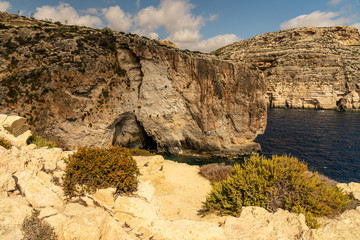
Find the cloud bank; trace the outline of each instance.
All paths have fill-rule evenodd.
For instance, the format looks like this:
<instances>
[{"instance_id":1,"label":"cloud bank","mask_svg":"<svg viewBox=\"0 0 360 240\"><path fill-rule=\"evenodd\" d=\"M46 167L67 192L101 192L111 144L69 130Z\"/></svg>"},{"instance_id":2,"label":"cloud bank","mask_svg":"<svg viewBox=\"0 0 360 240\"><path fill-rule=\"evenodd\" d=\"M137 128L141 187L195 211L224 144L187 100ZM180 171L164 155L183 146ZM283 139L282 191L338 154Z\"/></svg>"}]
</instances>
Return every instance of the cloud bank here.
<instances>
[{"instance_id":1,"label":"cloud bank","mask_svg":"<svg viewBox=\"0 0 360 240\"><path fill-rule=\"evenodd\" d=\"M280 28L283 30L300 27L306 26L321 27L326 27L339 25L356 24L354 21L356 19L353 17L345 17L342 12L328 12L314 11L313 13L301 15L280 24Z\"/></svg>"},{"instance_id":2,"label":"cloud bank","mask_svg":"<svg viewBox=\"0 0 360 240\"><path fill-rule=\"evenodd\" d=\"M94 9L94 8L77 11L67 3L61 3L57 6L44 6L37 8L34 17L38 19L50 19L53 21L59 21L65 24L82 25L93 27L102 27L106 26L114 30L127 32L129 31L152 38L159 38L159 31L164 30L167 36L164 38L173 42L180 48L208 52L215 50L225 45L241 40L240 38L233 34L218 35L208 39L204 39L201 30L207 23L215 20L218 15L212 15L208 17L196 16L192 12L195 6L188 0L161 0L158 6L150 6L139 10L136 14L132 15L123 11L120 6L115 5L104 9ZM136 5L140 8L140 0L136 0ZM2 6L0 1L0 11Z\"/></svg>"},{"instance_id":3,"label":"cloud bank","mask_svg":"<svg viewBox=\"0 0 360 240\"><path fill-rule=\"evenodd\" d=\"M86 26L93 27L98 27L102 26L102 22L100 18L96 16L86 15L79 15L77 11L67 3L60 3L59 5L55 7L46 5L38 8L36 8L36 12L34 15L35 18L40 19L46 19L54 21L59 21L65 24Z\"/></svg>"}]
</instances>

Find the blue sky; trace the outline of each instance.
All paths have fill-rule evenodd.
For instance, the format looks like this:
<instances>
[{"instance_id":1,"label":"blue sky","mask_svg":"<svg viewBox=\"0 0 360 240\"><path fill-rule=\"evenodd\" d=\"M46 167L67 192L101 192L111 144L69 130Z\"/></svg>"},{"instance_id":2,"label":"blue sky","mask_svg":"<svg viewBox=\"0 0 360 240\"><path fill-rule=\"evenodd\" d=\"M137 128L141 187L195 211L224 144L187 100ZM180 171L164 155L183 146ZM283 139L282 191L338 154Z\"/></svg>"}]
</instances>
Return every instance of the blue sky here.
<instances>
[{"instance_id":1,"label":"blue sky","mask_svg":"<svg viewBox=\"0 0 360 240\"><path fill-rule=\"evenodd\" d=\"M304 26L322 26L349 25L360 27L360 0L304 0L300 1L282 0L157 0L59 0L0 0L0 11L7 11L13 13L20 11L22 15L27 16L34 12L35 18L52 20L70 24L85 25L98 28L109 27L116 31L132 32L154 38L171 40L181 48L209 52L225 45L263 33Z\"/></svg>"}]
</instances>

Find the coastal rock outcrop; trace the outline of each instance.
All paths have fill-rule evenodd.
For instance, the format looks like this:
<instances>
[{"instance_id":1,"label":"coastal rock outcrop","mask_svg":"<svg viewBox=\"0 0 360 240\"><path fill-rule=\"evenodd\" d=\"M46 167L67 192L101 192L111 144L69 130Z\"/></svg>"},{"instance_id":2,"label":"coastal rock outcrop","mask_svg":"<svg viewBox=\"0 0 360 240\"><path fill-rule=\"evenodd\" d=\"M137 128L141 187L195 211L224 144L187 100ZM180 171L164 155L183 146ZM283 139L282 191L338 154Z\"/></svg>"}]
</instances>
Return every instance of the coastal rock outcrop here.
<instances>
[{"instance_id":1,"label":"coastal rock outcrop","mask_svg":"<svg viewBox=\"0 0 360 240\"><path fill-rule=\"evenodd\" d=\"M322 226L316 230L307 228L304 215L292 213L282 210L272 213L260 207L244 207L239 218L219 216L212 214L202 217L198 214L202 204L211 188L210 182L199 174L199 167L165 160L162 156L134 157L140 170L138 191L131 195L118 195L113 188L101 189L94 193L67 200L61 187L61 183L65 168L63 159L73 152L54 148L39 148L33 144L27 145L21 136L16 137L2 127L0 120L0 137L15 144L8 150L0 146L0 238L6 240L20 240L26 237L23 227L25 219L35 212L37 221L43 221L54 230L59 240L77 239L82 240L137 240L141 239L174 240L208 240L226 240L285 239L308 240L356 239L360 234L360 208L349 210L333 218L325 218L321 219ZM339 185L347 191L357 197L360 186L359 182ZM28 229L36 225L27 225ZM46 166L52 166L55 162L55 168Z\"/></svg>"},{"instance_id":2,"label":"coastal rock outcrop","mask_svg":"<svg viewBox=\"0 0 360 240\"><path fill-rule=\"evenodd\" d=\"M304 27L258 35L250 39L238 42L217 50L213 54L239 62L249 62L253 64L264 72L267 86L267 105L273 107L301 108L351 110L360 110L359 96L360 90L360 81L358 77L360 72L360 35L357 28L348 26L338 26L336 27Z\"/></svg>"},{"instance_id":3,"label":"coastal rock outcrop","mask_svg":"<svg viewBox=\"0 0 360 240\"><path fill-rule=\"evenodd\" d=\"M213 56L176 49L155 41L134 35L114 32L106 28L102 30L44 22L0 12L0 104L2 113L15 113L25 117L32 128L38 132L49 132L65 140L70 146L118 144L129 147L154 149L160 151L180 154L189 152L239 155L248 154L259 149L259 145L253 142L256 136L264 132L266 120L265 86L261 72L249 68L249 65L241 63L236 64L220 60Z\"/></svg>"}]
</instances>

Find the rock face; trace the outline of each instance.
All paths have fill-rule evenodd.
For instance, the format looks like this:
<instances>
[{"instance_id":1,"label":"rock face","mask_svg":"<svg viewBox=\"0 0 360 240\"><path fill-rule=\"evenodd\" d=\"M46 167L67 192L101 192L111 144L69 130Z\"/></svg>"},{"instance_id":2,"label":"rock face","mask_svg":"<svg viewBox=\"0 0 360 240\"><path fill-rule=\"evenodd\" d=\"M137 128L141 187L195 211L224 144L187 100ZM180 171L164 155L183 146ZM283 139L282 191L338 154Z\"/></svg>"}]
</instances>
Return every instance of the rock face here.
<instances>
[{"instance_id":1,"label":"rock face","mask_svg":"<svg viewBox=\"0 0 360 240\"><path fill-rule=\"evenodd\" d=\"M1 28L0 41L0 107L2 113L15 113L27 118L29 124L38 132L49 132L64 139L70 146L119 144L130 147L144 147L172 153L202 152L219 154L246 154L260 147L252 142L259 133L263 133L266 123L265 87L262 74L258 71L251 70L247 64L236 64L219 60L213 56L179 50L145 38L129 34L115 33L108 29L99 30L74 26L63 26L15 16L5 13L0 13Z\"/></svg>"},{"instance_id":2,"label":"rock face","mask_svg":"<svg viewBox=\"0 0 360 240\"><path fill-rule=\"evenodd\" d=\"M264 72L267 86L267 100L268 106L275 107L328 109L351 110L360 110L359 96L360 90L360 81L358 77L360 73L360 35L357 28L346 26L336 27L305 27L282 31L263 34L247 40L241 41L217 50L213 54L240 62L246 61L252 63Z\"/></svg>"},{"instance_id":3,"label":"rock face","mask_svg":"<svg viewBox=\"0 0 360 240\"><path fill-rule=\"evenodd\" d=\"M53 228L59 240L77 239L82 240L146 240L150 239L165 240L246 240L263 239L329 240L346 239L357 239L360 234L360 207L347 211L335 217L321 219L322 226L316 230L307 228L304 215L291 213L281 210L271 213L261 207L244 207L239 218L210 215L202 218L199 214L202 204L211 188L211 183L199 174L199 167L165 160L162 156L140 157L134 157L140 170L138 191L130 196L114 194L115 189L111 188L99 190L95 193L67 200L61 187L61 180L65 167L63 159L73 152L64 152L60 149L37 148L34 144L27 145L21 136L16 137L3 127L0 120L0 137L9 141L14 145L8 150L0 146L0 238L6 240L17 240L24 239L24 233L21 229L25 218L35 210L39 212L38 218L47 223ZM338 185L359 200L360 183L351 183ZM7 122L8 126L16 122L19 118L9 117ZM1 114L0 119L5 117Z\"/></svg>"}]
</instances>

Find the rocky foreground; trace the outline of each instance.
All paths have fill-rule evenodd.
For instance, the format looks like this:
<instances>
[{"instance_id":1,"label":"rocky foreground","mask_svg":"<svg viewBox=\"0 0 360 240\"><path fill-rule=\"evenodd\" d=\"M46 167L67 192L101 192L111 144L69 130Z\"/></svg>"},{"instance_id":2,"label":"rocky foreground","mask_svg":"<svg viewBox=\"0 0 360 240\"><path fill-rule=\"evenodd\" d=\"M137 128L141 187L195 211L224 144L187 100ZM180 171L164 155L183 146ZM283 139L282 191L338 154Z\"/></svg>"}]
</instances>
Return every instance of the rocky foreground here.
<instances>
[{"instance_id":1,"label":"rocky foreground","mask_svg":"<svg viewBox=\"0 0 360 240\"><path fill-rule=\"evenodd\" d=\"M296 214L281 210L271 213L261 207L244 207L240 218L211 215L202 217L198 214L204 200L211 187L210 182L198 174L200 167L164 160L163 156L141 157L134 157L140 169L139 186L137 192L131 196L114 194L115 189L102 189L93 194L74 199L70 201L65 198L63 191L60 185L65 168L64 158L73 152L69 151L65 152L58 148L39 148L34 145L26 145L26 139L31 133L26 127L24 118L13 116L0 115L0 136L10 141L13 146L8 150L0 146L0 233L1 239L15 240L24 238L24 234L21 229L25 218L31 215L34 210L39 210L38 218L50 224L60 240L77 239L91 240L140 239L174 240L239 239L313 239L320 240L343 239L352 240L360 236L360 208L346 211L340 215L332 218L325 218L321 220L322 226L316 230L309 229L305 223L305 217L301 214ZM360 183L339 184L360 201Z\"/></svg>"},{"instance_id":2,"label":"rocky foreground","mask_svg":"<svg viewBox=\"0 0 360 240\"><path fill-rule=\"evenodd\" d=\"M102 30L76 26L69 26L36 20L0 12L0 113L24 116L33 129L40 133L50 133L64 140L70 146L85 145L89 146L100 145L105 146L113 144L134 148L146 148L175 154L202 153L244 155L260 149L259 145L253 142L257 135L264 133L266 122L265 85L260 71L251 69L249 65L241 63L236 64L220 60L213 56L176 49L163 44L163 42L151 40L137 35L114 32L109 29Z\"/></svg>"},{"instance_id":3,"label":"rocky foreground","mask_svg":"<svg viewBox=\"0 0 360 240\"><path fill-rule=\"evenodd\" d=\"M275 107L325 109L352 110L360 110L360 82L358 77L360 72L360 35L357 28L348 26L338 26L336 27L305 27L263 34L254 37L250 39L238 42L217 50L213 53L225 59L230 59L239 62L249 62L260 68L264 72L267 86L267 96L268 106Z\"/></svg>"}]
</instances>

